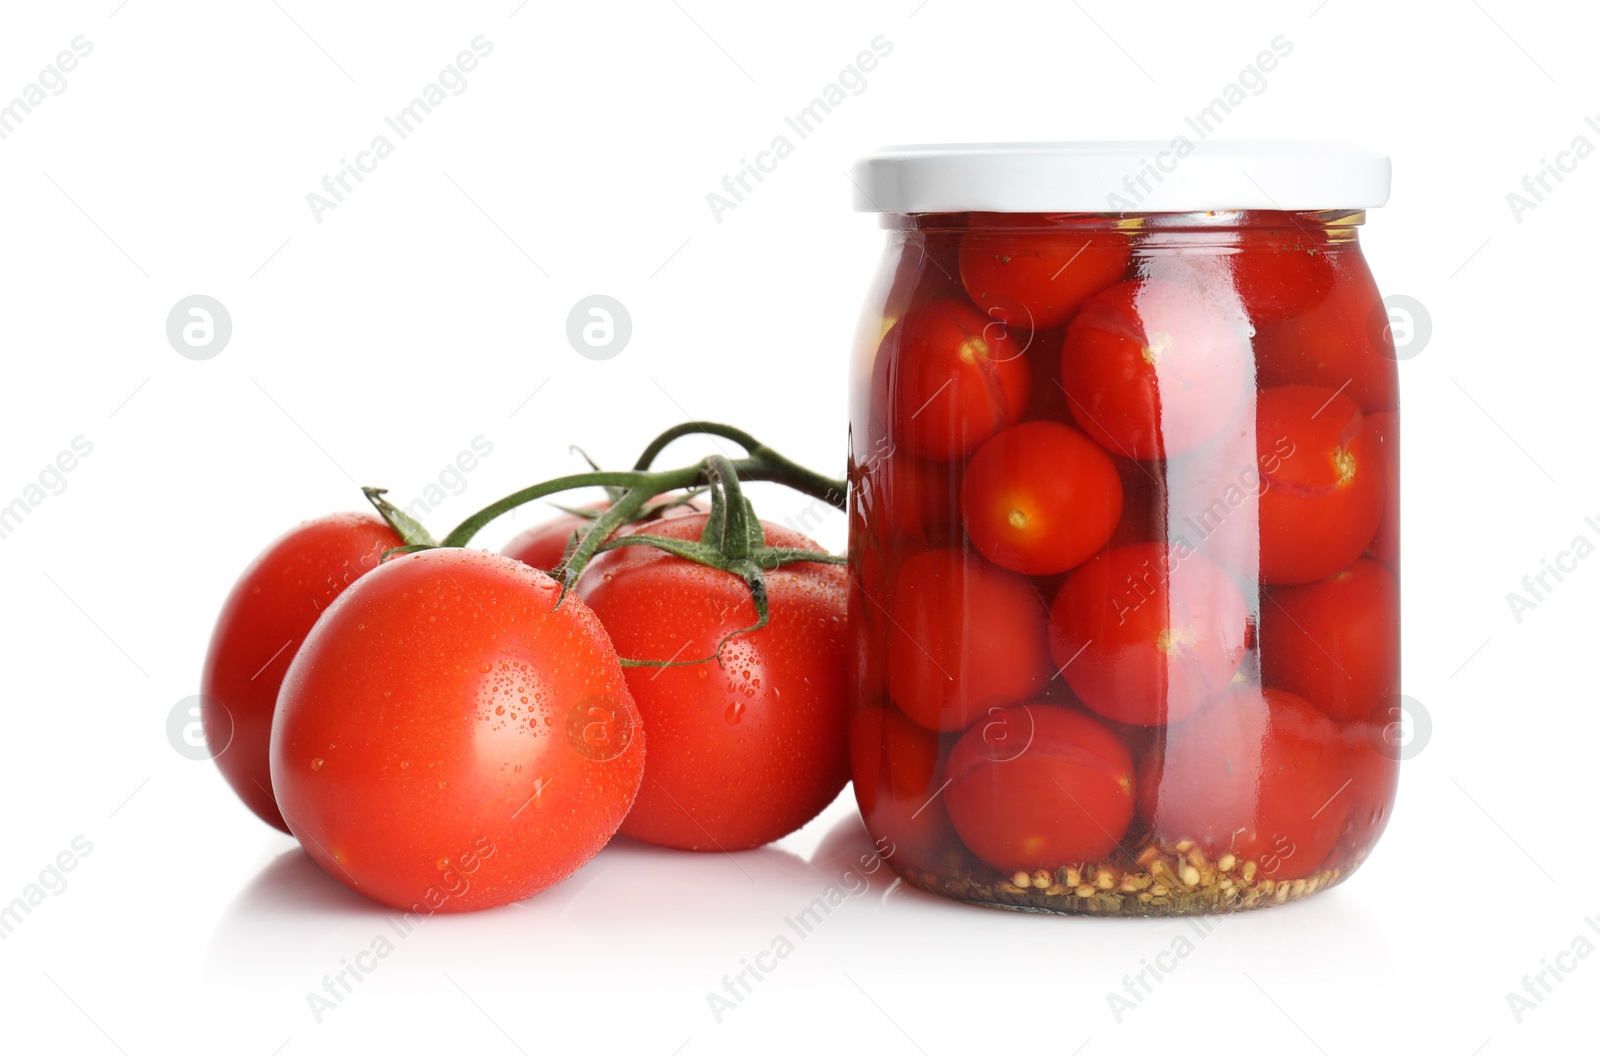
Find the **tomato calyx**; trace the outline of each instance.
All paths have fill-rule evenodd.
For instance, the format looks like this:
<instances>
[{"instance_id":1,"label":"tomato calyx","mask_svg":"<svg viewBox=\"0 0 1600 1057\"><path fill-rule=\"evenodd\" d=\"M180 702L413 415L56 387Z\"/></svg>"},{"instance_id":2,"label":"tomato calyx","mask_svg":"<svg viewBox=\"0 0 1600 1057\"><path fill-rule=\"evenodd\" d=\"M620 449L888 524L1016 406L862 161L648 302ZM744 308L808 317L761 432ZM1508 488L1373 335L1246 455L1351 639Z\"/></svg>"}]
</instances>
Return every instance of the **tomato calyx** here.
<instances>
[{"instance_id":1,"label":"tomato calyx","mask_svg":"<svg viewBox=\"0 0 1600 1057\"><path fill-rule=\"evenodd\" d=\"M437 542L427 529L403 510L395 506L386 499L388 489L363 485L362 492L378 513L403 541L404 547L387 549L381 559L386 560L393 555L438 546Z\"/></svg>"},{"instance_id":2,"label":"tomato calyx","mask_svg":"<svg viewBox=\"0 0 1600 1057\"><path fill-rule=\"evenodd\" d=\"M824 552L767 545L761 524L741 488L740 481L768 481L782 484L844 510L847 504L847 484L796 464L737 427L697 420L675 426L651 441L630 471L604 471L582 449L574 449L592 467L590 472L564 476L529 486L478 510L438 541L417 521L385 499L386 489L364 487L365 496L405 542L384 553L384 559L427 549L466 547L484 526L517 507L567 490L604 488L611 502L603 509L561 509L589 520L551 574L561 587L555 608L559 608L597 553L617 547L649 545L680 558L737 576L748 586L757 616L756 623L725 635L711 657L673 661L623 660L623 665L663 667L718 661L729 639L766 627L769 617L765 572L793 563L844 564L846 558ZM635 532L617 536L618 530L631 523L651 521L709 491L712 508L700 540L682 540ZM692 434L728 439L746 449L742 459L715 454L680 469L656 471L650 468L662 451L675 440Z\"/></svg>"},{"instance_id":3,"label":"tomato calyx","mask_svg":"<svg viewBox=\"0 0 1600 1057\"><path fill-rule=\"evenodd\" d=\"M765 572L798 562L842 564L848 560L843 556L799 548L768 546L762 526L750 501L742 494L737 463L723 455L709 456L701 464L710 486L711 510L698 542L636 532L608 539L609 533L599 536L594 553L630 546L651 546L680 558L736 576L748 587L757 617L757 622L724 635L710 656L686 660L660 660L621 659L624 667L671 667L716 661L721 666L723 649L735 637L763 629L770 618ZM597 527L589 528L574 550L575 556L597 535ZM574 584L582 570L572 573L572 555L557 572L566 573Z\"/></svg>"}]
</instances>

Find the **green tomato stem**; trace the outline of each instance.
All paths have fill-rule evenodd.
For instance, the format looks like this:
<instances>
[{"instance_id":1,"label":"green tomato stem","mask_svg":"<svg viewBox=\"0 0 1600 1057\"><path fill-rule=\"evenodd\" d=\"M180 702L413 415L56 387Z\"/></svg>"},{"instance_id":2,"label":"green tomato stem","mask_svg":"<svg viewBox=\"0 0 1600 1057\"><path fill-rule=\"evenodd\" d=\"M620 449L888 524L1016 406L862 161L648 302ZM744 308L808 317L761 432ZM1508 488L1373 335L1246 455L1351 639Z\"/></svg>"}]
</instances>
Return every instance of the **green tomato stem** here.
<instances>
[{"instance_id":1,"label":"green tomato stem","mask_svg":"<svg viewBox=\"0 0 1600 1057\"><path fill-rule=\"evenodd\" d=\"M653 494L691 487L701 480L702 468L698 465L675 470L652 473L601 471L570 475L539 483L511 494L485 507L467 518L440 541L440 545L446 547L466 547L480 530L495 519L527 503L559 492L588 487L618 487L631 490L639 488L654 489Z\"/></svg>"},{"instance_id":2,"label":"green tomato stem","mask_svg":"<svg viewBox=\"0 0 1600 1057\"><path fill-rule=\"evenodd\" d=\"M648 445L635 464L635 470L647 471L663 449L679 438L691 435L711 435L734 441L746 450L748 459L734 462L742 469L749 462L757 462L770 468L777 475L770 477L753 477L745 474L745 480L775 480L803 493L820 499L841 510L846 509L847 484L844 480L830 478L801 466L762 443L746 431L724 424L706 421L693 421L678 425L662 433Z\"/></svg>"}]
</instances>

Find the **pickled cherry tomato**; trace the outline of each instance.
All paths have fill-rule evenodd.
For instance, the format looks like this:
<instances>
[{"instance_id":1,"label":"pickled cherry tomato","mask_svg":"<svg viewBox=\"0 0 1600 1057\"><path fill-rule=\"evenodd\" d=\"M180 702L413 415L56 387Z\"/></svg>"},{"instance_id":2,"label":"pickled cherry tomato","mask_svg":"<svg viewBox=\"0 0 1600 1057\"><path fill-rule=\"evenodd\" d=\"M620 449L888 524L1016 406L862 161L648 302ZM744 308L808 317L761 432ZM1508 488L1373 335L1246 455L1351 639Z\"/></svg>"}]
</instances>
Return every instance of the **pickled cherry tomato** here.
<instances>
[{"instance_id":1,"label":"pickled cherry tomato","mask_svg":"<svg viewBox=\"0 0 1600 1057\"><path fill-rule=\"evenodd\" d=\"M1327 256L1333 271L1333 284L1326 296L1305 312L1275 324L1261 325L1254 339L1259 385L1269 387L1291 384L1311 384L1341 390L1366 411L1393 410L1398 404L1397 372L1393 343L1380 293L1358 246L1331 247Z\"/></svg>"},{"instance_id":2,"label":"pickled cherry tomato","mask_svg":"<svg viewBox=\"0 0 1600 1057\"><path fill-rule=\"evenodd\" d=\"M1325 580L1313 584L1272 590L1261 614L1261 650L1264 682L1305 698L1335 720L1353 720L1371 713L1380 703L1399 692L1398 585L1393 575L1380 563L1363 559Z\"/></svg>"},{"instance_id":3,"label":"pickled cherry tomato","mask_svg":"<svg viewBox=\"0 0 1600 1057\"><path fill-rule=\"evenodd\" d=\"M848 609L852 635L857 640L855 682L859 692L869 695L887 694L885 651L865 646L883 634L888 623L892 581L898 564L911 554L957 542L961 532L957 487L949 464L926 462L886 446L879 450L860 453L851 467L850 539L851 563Z\"/></svg>"},{"instance_id":4,"label":"pickled cherry tomato","mask_svg":"<svg viewBox=\"0 0 1600 1057\"><path fill-rule=\"evenodd\" d=\"M1244 598L1233 580L1215 562L1184 548L1156 543L1137 543L1114 547L1091 559L1068 576L1051 606L1049 634L1050 650L1062 676L1087 707L1110 719L1129 724L1150 725L1180 722L1229 683L1245 654L1249 615Z\"/></svg>"},{"instance_id":5,"label":"pickled cherry tomato","mask_svg":"<svg viewBox=\"0 0 1600 1057\"><path fill-rule=\"evenodd\" d=\"M1062 382L1079 427L1114 453L1137 459L1156 459L1192 450L1217 432L1235 412L1245 388L1249 358L1243 322L1202 286L1163 279L1125 281L1092 297L1068 327L1062 351Z\"/></svg>"},{"instance_id":6,"label":"pickled cherry tomato","mask_svg":"<svg viewBox=\"0 0 1600 1057\"><path fill-rule=\"evenodd\" d=\"M1263 485L1260 501L1260 579L1271 584L1311 583L1325 578L1353 563L1374 539L1383 511L1385 492L1382 446L1354 401L1346 395L1317 386L1293 385L1264 390L1258 395L1256 435Z\"/></svg>"},{"instance_id":7,"label":"pickled cherry tomato","mask_svg":"<svg viewBox=\"0 0 1600 1057\"><path fill-rule=\"evenodd\" d=\"M1138 779L1139 814L1152 826L1157 841L1195 840L1214 861L1225 852L1258 864L1259 872L1270 878L1311 876L1322 866L1343 831L1348 814L1346 757L1336 725L1313 706L1286 691L1240 686L1210 702L1186 723L1168 728L1165 743L1142 763Z\"/></svg>"},{"instance_id":8,"label":"pickled cherry tomato","mask_svg":"<svg viewBox=\"0 0 1600 1057\"><path fill-rule=\"evenodd\" d=\"M851 725L852 784L859 808L871 832L889 838L889 857L900 864L926 866L956 841L944 799L938 795L945 784L940 735L910 720L895 707L870 705L857 710Z\"/></svg>"},{"instance_id":9,"label":"pickled cherry tomato","mask_svg":"<svg viewBox=\"0 0 1600 1057\"><path fill-rule=\"evenodd\" d=\"M1367 415L1367 423L1382 445L1385 489L1384 509L1378 528L1368 551L1370 556L1382 563L1393 572L1399 572L1399 454L1398 413L1391 411Z\"/></svg>"},{"instance_id":10,"label":"pickled cherry tomato","mask_svg":"<svg viewBox=\"0 0 1600 1057\"><path fill-rule=\"evenodd\" d=\"M1113 545L1157 540L1163 537L1167 526L1169 498L1166 478L1157 467L1131 459L1112 457L1120 478L1123 499L1121 516L1110 540Z\"/></svg>"},{"instance_id":11,"label":"pickled cherry tomato","mask_svg":"<svg viewBox=\"0 0 1600 1057\"><path fill-rule=\"evenodd\" d=\"M898 451L871 467L866 477L866 489L877 503L875 522L887 540L926 546L941 546L955 542L959 534L959 501L958 482L947 463L924 461Z\"/></svg>"},{"instance_id":12,"label":"pickled cherry tomato","mask_svg":"<svg viewBox=\"0 0 1600 1057\"><path fill-rule=\"evenodd\" d=\"M1003 872L1054 868L1060 865L1097 861L1117 848L1134 815L1133 762L1122 742L1104 725L1083 713L1056 706L1031 704L996 711L965 733L952 749L946 770L949 783L944 795L955 830L972 853Z\"/></svg>"},{"instance_id":13,"label":"pickled cherry tomato","mask_svg":"<svg viewBox=\"0 0 1600 1057\"><path fill-rule=\"evenodd\" d=\"M1014 704L1037 694L1050 674L1044 606L1031 584L1024 578L954 548L921 553L903 561L894 580L888 637L888 680L891 700L913 720L932 730L963 730L992 706Z\"/></svg>"},{"instance_id":14,"label":"pickled cherry tomato","mask_svg":"<svg viewBox=\"0 0 1600 1057\"><path fill-rule=\"evenodd\" d=\"M1103 449L1078 431L1056 422L1026 422L998 433L980 447L968 465L961 486L961 506L967 533L980 553L1002 567L1034 576L1063 572L1082 563L1107 544L1121 516L1122 491L1117 469Z\"/></svg>"},{"instance_id":15,"label":"pickled cherry tomato","mask_svg":"<svg viewBox=\"0 0 1600 1057\"><path fill-rule=\"evenodd\" d=\"M936 461L963 457L996 432L1020 419L1027 405L1031 379L1027 360L1005 326L967 303L938 301L912 307L886 334L877 355L891 371L892 409L891 436L911 454Z\"/></svg>"},{"instance_id":16,"label":"pickled cherry tomato","mask_svg":"<svg viewBox=\"0 0 1600 1057\"><path fill-rule=\"evenodd\" d=\"M1041 330L1065 324L1090 296L1124 278L1132 250L1129 238L1117 233L1086 233L1053 227L1050 216L1031 214L997 214L983 218L981 228L967 233L960 248L960 276L967 293L978 307L1018 328Z\"/></svg>"},{"instance_id":17,"label":"pickled cherry tomato","mask_svg":"<svg viewBox=\"0 0 1600 1057\"><path fill-rule=\"evenodd\" d=\"M1344 724L1340 733L1349 785L1339 796L1348 803L1348 816L1338 853L1342 860L1330 862L1330 866L1343 866L1376 843L1386 826L1398 783L1399 763L1399 726L1401 715L1398 698L1389 698L1363 719Z\"/></svg>"},{"instance_id":18,"label":"pickled cherry tomato","mask_svg":"<svg viewBox=\"0 0 1600 1057\"><path fill-rule=\"evenodd\" d=\"M888 305L918 305L937 300L959 300L964 294L959 278L958 249L961 239L960 231L929 231L908 234L896 268L892 286L885 300Z\"/></svg>"},{"instance_id":19,"label":"pickled cherry tomato","mask_svg":"<svg viewBox=\"0 0 1600 1057\"><path fill-rule=\"evenodd\" d=\"M1236 289L1251 321L1258 326L1282 321L1310 310L1326 297L1335 280L1334 269L1328 257L1328 241L1292 226L1263 230L1247 229L1241 233L1239 246L1228 259Z\"/></svg>"}]
</instances>

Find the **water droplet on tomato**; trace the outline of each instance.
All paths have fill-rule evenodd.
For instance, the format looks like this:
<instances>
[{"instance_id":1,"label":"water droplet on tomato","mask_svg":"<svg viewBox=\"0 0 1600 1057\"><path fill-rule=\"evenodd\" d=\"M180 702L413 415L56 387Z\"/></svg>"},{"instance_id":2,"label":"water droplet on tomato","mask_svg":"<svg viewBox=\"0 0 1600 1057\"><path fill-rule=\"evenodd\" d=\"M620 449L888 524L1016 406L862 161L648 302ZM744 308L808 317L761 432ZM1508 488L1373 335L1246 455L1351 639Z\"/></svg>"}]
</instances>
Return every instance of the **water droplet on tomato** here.
<instances>
[{"instance_id":1,"label":"water droplet on tomato","mask_svg":"<svg viewBox=\"0 0 1600 1057\"><path fill-rule=\"evenodd\" d=\"M504 705L497 705L495 709L495 715L503 715L505 711Z\"/></svg>"},{"instance_id":2,"label":"water droplet on tomato","mask_svg":"<svg viewBox=\"0 0 1600 1057\"><path fill-rule=\"evenodd\" d=\"M438 783L438 788L442 789L446 787L447 783L446 781L441 779Z\"/></svg>"},{"instance_id":3,"label":"water droplet on tomato","mask_svg":"<svg viewBox=\"0 0 1600 1057\"><path fill-rule=\"evenodd\" d=\"M725 713L725 718L728 723L733 724L738 724L742 718L742 714L746 706L742 701L735 701L727 706Z\"/></svg>"},{"instance_id":4,"label":"water droplet on tomato","mask_svg":"<svg viewBox=\"0 0 1600 1057\"><path fill-rule=\"evenodd\" d=\"M322 767L324 763L323 758L314 758L311 762L311 769L314 771L319 771Z\"/></svg>"}]
</instances>

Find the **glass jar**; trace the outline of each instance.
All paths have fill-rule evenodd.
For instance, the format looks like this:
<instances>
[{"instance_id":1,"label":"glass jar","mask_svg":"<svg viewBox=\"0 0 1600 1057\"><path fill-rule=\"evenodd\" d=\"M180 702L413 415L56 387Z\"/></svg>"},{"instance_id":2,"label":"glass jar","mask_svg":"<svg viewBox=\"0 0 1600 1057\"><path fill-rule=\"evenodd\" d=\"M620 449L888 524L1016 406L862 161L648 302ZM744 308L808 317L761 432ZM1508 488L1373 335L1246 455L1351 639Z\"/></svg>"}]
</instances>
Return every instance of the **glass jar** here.
<instances>
[{"instance_id":1,"label":"glass jar","mask_svg":"<svg viewBox=\"0 0 1600 1057\"><path fill-rule=\"evenodd\" d=\"M1230 911L1288 902L1342 881L1366 858L1389 818L1397 777L1399 699L1397 377L1387 312L1356 238L1365 210L1387 200L1389 160L1334 145L1205 143L1176 146L1133 143L894 148L857 163L858 209L882 213L887 252L863 319L854 365L849 462L854 791L872 836L903 880L929 891L997 907L1077 913L1155 915Z\"/></svg>"}]
</instances>

